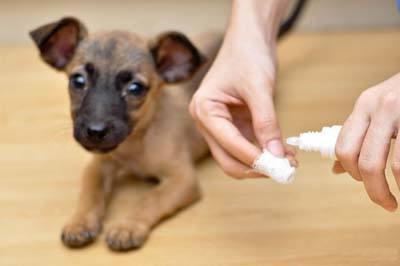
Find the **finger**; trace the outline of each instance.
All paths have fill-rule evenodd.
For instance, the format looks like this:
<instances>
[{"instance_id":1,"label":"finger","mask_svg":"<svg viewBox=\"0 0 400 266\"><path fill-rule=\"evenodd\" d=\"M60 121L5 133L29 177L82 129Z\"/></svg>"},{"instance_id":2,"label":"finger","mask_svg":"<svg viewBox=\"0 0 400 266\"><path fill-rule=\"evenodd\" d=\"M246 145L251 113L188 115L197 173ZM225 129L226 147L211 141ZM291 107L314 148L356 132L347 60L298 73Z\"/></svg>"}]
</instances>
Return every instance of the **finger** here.
<instances>
[{"instance_id":1,"label":"finger","mask_svg":"<svg viewBox=\"0 0 400 266\"><path fill-rule=\"evenodd\" d=\"M391 166L392 172L395 178L398 187L400 190L400 135L398 132L397 135L393 149L392 163Z\"/></svg>"},{"instance_id":2,"label":"finger","mask_svg":"<svg viewBox=\"0 0 400 266\"><path fill-rule=\"evenodd\" d=\"M362 145L358 163L359 163L359 170L366 190L371 200L389 211L394 211L397 207L397 203L395 198L389 189L385 174L386 163L390 147L391 138L394 130L390 123L384 116L378 116L377 118L373 118L370 125Z\"/></svg>"},{"instance_id":3,"label":"finger","mask_svg":"<svg viewBox=\"0 0 400 266\"><path fill-rule=\"evenodd\" d=\"M261 147L269 150L274 155L283 157L285 154L285 150L281 138L281 134L275 111L273 101L271 96L263 90L257 89L259 90L253 90L251 94L245 96L245 99L249 107L252 116L254 131L258 142ZM256 93L261 92L263 93Z\"/></svg>"},{"instance_id":4,"label":"finger","mask_svg":"<svg viewBox=\"0 0 400 266\"><path fill-rule=\"evenodd\" d=\"M285 157L289 160L290 165L296 168L300 165L299 164L295 157L293 157L295 156L291 154L287 154Z\"/></svg>"},{"instance_id":5,"label":"finger","mask_svg":"<svg viewBox=\"0 0 400 266\"><path fill-rule=\"evenodd\" d=\"M369 124L369 118L366 111L356 109L349 117L345 122L340 132L337 143L335 149L336 156L340 163L343 169L347 172L356 180L361 181L362 177L359 171L358 164L358 160L360 152Z\"/></svg>"},{"instance_id":6,"label":"finger","mask_svg":"<svg viewBox=\"0 0 400 266\"><path fill-rule=\"evenodd\" d=\"M332 166L332 172L336 174L342 174L342 173L346 172L346 171L341 164L340 161L335 161Z\"/></svg>"},{"instance_id":7,"label":"finger","mask_svg":"<svg viewBox=\"0 0 400 266\"><path fill-rule=\"evenodd\" d=\"M289 155L296 156L297 152L296 148L290 145L286 144L284 146L285 150L285 154Z\"/></svg>"},{"instance_id":8,"label":"finger","mask_svg":"<svg viewBox=\"0 0 400 266\"><path fill-rule=\"evenodd\" d=\"M266 177L256 172L252 171L252 169L243 164L228 154L215 140L206 130L205 128L198 124L199 130L205 139L209 146L212 154L214 158L218 163L227 175L238 179L249 178L253 178Z\"/></svg>"},{"instance_id":9,"label":"finger","mask_svg":"<svg viewBox=\"0 0 400 266\"><path fill-rule=\"evenodd\" d=\"M292 146L285 144L284 146L285 152L285 156L289 161L290 165L297 168L299 165L299 163L296 158L297 150Z\"/></svg>"},{"instance_id":10,"label":"finger","mask_svg":"<svg viewBox=\"0 0 400 266\"><path fill-rule=\"evenodd\" d=\"M251 142L253 143L257 141L256 138L252 124L251 114L247 106L229 106L229 108L231 115L233 119L233 123L239 130L243 136Z\"/></svg>"},{"instance_id":11,"label":"finger","mask_svg":"<svg viewBox=\"0 0 400 266\"><path fill-rule=\"evenodd\" d=\"M200 106L196 113L197 113L198 120L208 133L228 154L248 166L252 165L255 159L261 154L261 150L244 137L232 122L232 118L226 105L223 103L215 101L205 101Z\"/></svg>"},{"instance_id":12,"label":"finger","mask_svg":"<svg viewBox=\"0 0 400 266\"><path fill-rule=\"evenodd\" d=\"M282 157L285 155L285 151L283 143L281 139L281 134L275 111L273 100L269 91L271 91L270 86L266 83L261 82L257 84L254 83L250 86L256 89L246 90L243 97L248 106L252 116L253 126L256 137L259 144L263 149L267 149L274 155Z\"/></svg>"}]
</instances>

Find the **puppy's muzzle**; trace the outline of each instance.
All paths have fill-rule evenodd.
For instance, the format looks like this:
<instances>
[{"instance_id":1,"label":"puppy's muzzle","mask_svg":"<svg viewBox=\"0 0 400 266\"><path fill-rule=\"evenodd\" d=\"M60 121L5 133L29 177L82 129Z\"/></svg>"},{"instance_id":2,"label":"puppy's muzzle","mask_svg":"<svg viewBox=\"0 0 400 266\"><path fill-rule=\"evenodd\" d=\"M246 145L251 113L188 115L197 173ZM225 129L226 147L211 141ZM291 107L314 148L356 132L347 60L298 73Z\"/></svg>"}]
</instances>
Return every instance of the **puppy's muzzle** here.
<instances>
[{"instance_id":1,"label":"puppy's muzzle","mask_svg":"<svg viewBox=\"0 0 400 266\"><path fill-rule=\"evenodd\" d=\"M78 118L74 125L74 137L83 147L89 151L105 153L113 150L126 138L127 132L122 124L117 127L117 123L102 121L94 120L96 121L90 120L83 121Z\"/></svg>"}]
</instances>

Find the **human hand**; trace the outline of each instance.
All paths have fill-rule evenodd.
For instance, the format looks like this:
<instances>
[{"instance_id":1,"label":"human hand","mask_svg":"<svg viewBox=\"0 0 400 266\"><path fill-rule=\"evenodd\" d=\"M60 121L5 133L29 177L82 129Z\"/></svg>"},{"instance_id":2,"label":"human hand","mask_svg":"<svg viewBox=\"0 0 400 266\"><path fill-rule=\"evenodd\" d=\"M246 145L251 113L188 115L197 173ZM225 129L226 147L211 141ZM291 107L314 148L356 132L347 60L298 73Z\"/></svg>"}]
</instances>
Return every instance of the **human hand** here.
<instances>
[{"instance_id":1,"label":"human hand","mask_svg":"<svg viewBox=\"0 0 400 266\"><path fill-rule=\"evenodd\" d=\"M197 123L198 127L208 143L214 157L228 175L238 178L260 176L252 171L250 167L261 152L265 148L275 155L283 157L287 155L293 164L296 165L291 152L286 151L282 143L280 130L275 112L273 99L276 71L276 62L275 39L276 32L266 34L257 22L251 21L255 16L246 17L236 20L232 20L219 53L211 68L194 96L190 105L190 112ZM255 11L248 10L247 14ZM241 9L246 10L246 6ZM256 141L258 145L252 142Z\"/></svg>"},{"instance_id":2,"label":"human hand","mask_svg":"<svg viewBox=\"0 0 400 266\"><path fill-rule=\"evenodd\" d=\"M333 171L339 173L346 171L355 179L364 183L365 189L372 201L390 211L395 211L397 208L397 201L389 189L385 172L392 137L396 137L393 153L391 168L397 183L400 187L400 138L398 135L398 130L400 123L400 74L364 91L358 99L354 107L353 111L344 124L339 136L336 146L336 154L339 161L334 164Z\"/></svg>"}]
</instances>

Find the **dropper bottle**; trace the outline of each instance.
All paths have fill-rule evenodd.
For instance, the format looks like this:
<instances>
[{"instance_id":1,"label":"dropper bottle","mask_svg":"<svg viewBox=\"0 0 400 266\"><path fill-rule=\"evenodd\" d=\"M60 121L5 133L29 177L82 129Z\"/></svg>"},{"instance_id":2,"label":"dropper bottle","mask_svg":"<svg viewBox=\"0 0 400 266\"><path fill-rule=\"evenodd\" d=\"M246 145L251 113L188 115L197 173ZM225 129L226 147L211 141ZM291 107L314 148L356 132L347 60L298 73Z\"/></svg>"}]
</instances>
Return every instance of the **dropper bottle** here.
<instances>
[{"instance_id":1,"label":"dropper bottle","mask_svg":"<svg viewBox=\"0 0 400 266\"><path fill-rule=\"evenodd\" d=\"M336 143L342 126L338 125L336 125L329 127L323 127L321 131L317 132L313 131L302 133L296 137L290 137L286 140L287 144L293 146L297 146L300 150L309 151L315 151L320 152L323 157L328 157L332 159L336 159L335 150Z\"/></svg>"}]
</instances>

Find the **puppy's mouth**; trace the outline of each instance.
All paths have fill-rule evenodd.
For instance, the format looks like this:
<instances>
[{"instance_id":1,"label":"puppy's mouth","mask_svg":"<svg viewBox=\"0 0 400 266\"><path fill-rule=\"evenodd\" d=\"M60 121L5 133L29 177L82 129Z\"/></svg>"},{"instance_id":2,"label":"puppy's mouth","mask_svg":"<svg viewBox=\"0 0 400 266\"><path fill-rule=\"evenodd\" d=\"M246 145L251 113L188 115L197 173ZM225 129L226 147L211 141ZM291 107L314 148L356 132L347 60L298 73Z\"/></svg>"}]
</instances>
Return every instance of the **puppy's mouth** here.
<instances>
[{"instance_id":1,"label":"puppy's mouth","mask_svg":"<svg viewBox=\"0 0 400 266\"><path fill-rule=\"evenodd\" d=\"M108 153L114 151L122 143L123 143L132 130L133 126L119 119L97 120L93 119L89 119L85 120L79 117L74 121L74 132L73 132L75 140L85 149L88 151L96 153Z\"/></svg>"},{"instance_id":2,"label":"puppy's mouth","mask_svg":"<svg viewBox=\"0 0 400 266\"><path fill-rule=\"evenodd\" d=\"M86 150L95 153L102 153L100 154L108 153L114 150L119 146L117 145L106 147L100 147L85 145L81 143L80 143Z\"/></svg>"},{"instance_id":3,"label":"puppy's mouth","mask_svg":"<svg viewBox=\"0 0 400 266\"><path fill-rule=\"evenodd\" d=\"M108 153L113 151L118 148L118 147L125 139L127 135L125 132L115 132L105 137L100 139L97 137L89 136L78 129L79 130L74 130L74 138L82 147L88 151L95 153Z\"/></svg>"},{"instance_id":4,"label":"puppy's mouth","mask_svg":"<svg viewBox=\"0 0 400 266\"><path fill-rule=\"evenodd\" d=\"M75 138L78 143L86 150L90 152L97 153L103 153L101 154L108 153L114 151L118 147L121 142L122 141L94 141L90 139L77 137L75 134Z\"/></svg>"}]
</instances>

